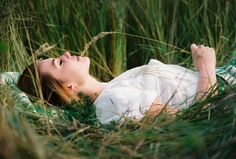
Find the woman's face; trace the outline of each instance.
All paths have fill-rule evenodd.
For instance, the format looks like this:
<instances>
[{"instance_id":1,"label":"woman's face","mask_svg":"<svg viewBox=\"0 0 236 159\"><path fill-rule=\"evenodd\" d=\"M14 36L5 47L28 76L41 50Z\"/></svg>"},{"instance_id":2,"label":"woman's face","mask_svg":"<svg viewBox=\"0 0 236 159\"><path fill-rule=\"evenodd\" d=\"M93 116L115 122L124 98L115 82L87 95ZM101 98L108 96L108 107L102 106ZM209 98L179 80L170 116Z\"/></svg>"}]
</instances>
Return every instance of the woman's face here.
<instances>
[{"instance_id":1,"label":"woman's face","mask_svg":"<svg viewBox=\"0 0 236 159\"><path fill-rule=\"evenodd\" d=\"M82 85L85 81L86 79L89 75L89 71L90 61L88 57L76 56L70 56L72 55L68 52L65 52L63 55L57 58L51 58L43 60L38 62L38 68L40 73L43 74L48 74L55 78L56 79L62 81L66 83L69 82L73 82L79 84L77 85Z\"/></svg>"}]
</instances>

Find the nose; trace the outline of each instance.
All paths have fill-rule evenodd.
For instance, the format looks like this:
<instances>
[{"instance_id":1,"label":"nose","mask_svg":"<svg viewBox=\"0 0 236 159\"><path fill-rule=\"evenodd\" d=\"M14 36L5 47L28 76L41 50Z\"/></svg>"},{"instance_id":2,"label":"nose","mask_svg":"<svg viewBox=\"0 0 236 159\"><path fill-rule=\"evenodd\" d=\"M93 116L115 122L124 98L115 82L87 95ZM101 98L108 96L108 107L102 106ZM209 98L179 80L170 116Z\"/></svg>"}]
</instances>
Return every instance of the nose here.
<instances>
[{"instance_id":1,"label":"nose","mask_svg":"<svg viewBox=\"0 0 236 159\"><path fill-rule=\"evenodd\" d=\"M66 58L70 58L71 56L72 55L68 52L66 52L62 55L66 57Z\"/></svg>"}]
</instances>

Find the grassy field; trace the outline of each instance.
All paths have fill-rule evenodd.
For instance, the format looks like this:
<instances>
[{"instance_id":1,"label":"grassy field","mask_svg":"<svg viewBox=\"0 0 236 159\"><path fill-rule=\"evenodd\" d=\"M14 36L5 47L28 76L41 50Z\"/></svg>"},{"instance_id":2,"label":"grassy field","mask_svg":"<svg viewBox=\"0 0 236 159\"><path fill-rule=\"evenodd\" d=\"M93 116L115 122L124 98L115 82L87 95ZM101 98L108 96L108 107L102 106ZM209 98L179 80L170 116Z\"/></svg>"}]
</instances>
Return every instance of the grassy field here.
<instances>
[{"instance_id":1,"label":"grassy field","mask_svg":"<svg viewBox=\"0 0 236 159\"><path fill-rule=\"evenodd\" d=\"M22 72L24 68L36 58L62 55L65 50L78 55L83 53L91 58L91 73L102 81L108 81L128 69L145 64L153 57L167 63L178 64L189 68L193 68L189 46L192 43L208 45L215 48L217 53L217 66L222 66L232 57L236 55L236 18L235 14L236 4L235 0L115 0L1 0L0 5L0 72L11 71ZM153 119L145 119L139 122L127 120L125 123L102 126L95 121L88 122L84 119L78 118L65 123L59 121L51 122L45 116L35 117L26 112L19 111L9 89L1 86L0 99L0 158L9 159L33 158L37 159L66 158L181 158L188 158L193 159L204 158L209 159L234 158L236 154L235 148L236 144L236 86L228 87L223 93L195 104L191 108L179 113L175 119L167 114L163 114ZM208 109L202 109L208 102L212 106ZM93 43L89 43L93 37ZM87 105L92 105L88 101Z\"/></svg>"}]
</instances>

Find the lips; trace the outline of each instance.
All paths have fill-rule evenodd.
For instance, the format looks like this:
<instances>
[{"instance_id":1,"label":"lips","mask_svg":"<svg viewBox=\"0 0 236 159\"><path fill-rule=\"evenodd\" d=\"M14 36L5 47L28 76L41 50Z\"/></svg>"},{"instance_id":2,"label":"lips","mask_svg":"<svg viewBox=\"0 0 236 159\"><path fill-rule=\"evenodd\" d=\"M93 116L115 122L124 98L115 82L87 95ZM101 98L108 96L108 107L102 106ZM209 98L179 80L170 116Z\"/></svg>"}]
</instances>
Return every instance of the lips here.
<instances>
[{"instance_id":1,"label":"lips","mask_svg":"<svg viewBox=\"0 0 236 159\"><path fill-rule=\"evenodd\" d=\"M76 56L78 62L79 61L80 61L81 56L80 58L80 56Z\"/></svg>"}]
</instances>

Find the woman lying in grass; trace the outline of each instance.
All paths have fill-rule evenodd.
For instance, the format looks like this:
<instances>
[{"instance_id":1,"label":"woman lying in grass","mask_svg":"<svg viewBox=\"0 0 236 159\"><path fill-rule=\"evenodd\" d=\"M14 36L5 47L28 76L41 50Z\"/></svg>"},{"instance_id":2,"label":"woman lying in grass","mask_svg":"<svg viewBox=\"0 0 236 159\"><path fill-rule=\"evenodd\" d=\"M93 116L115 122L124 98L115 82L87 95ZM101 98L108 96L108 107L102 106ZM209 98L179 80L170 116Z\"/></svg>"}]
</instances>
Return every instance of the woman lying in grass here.
<instances>
[{"instance_id":1,"label":"woman lying in grass","mask_svg":"<svg viewBox=\"0 0 236 159\"><path fill-rule=\"evenodd\" d=\"M61 105L76 100L82 99L78 94L82 93L92 99L96 108L96 114L99 121L103 124L128 118L141 119L146 115L151 116L155 116L164 110L174 115L179 110L189 107L196 100L203 98L217 83L215 69L216 64L215 49L204 46L192 44L191 48L193 63L198 72L195 72L177 65L170 65L164 64L157 60L152 59L148 64L128 70L114 79L107 83L101 82L89 74L90 61L88 57L73 56L68 52L57 58L50 58L36 62L36 64L32 64L25 69L18 83L18 87L29 95L37 97L42 97L48 102L55 105ZM41 89L37 92L34 85L39 85Z\"/></svg>"}]
</instances>

